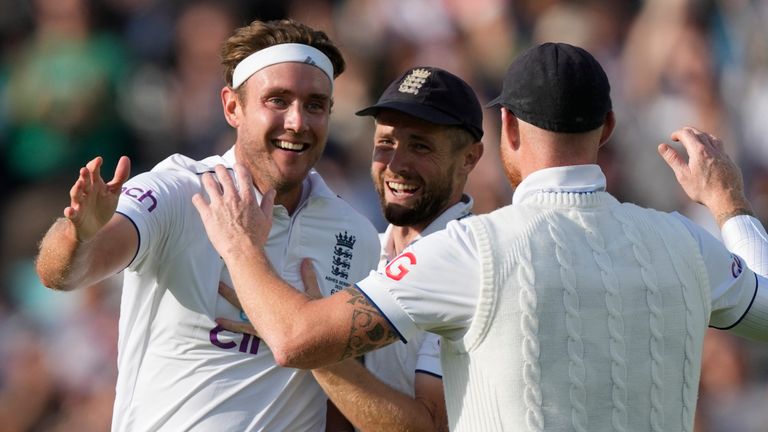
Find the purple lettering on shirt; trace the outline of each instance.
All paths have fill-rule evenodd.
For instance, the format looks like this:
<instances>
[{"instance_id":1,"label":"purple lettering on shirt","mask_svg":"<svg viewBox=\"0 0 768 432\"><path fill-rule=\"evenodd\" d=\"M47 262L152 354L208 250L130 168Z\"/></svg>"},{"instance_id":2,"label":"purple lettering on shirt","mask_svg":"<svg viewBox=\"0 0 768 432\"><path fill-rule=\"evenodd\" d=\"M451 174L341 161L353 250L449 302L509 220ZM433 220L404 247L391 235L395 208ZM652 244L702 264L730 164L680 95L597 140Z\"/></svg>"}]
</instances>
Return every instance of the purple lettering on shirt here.
<instances>
[{"instance_id":1,"label":"purple lettering on shirt","mask_svg":"<svg viewBox=\"0 0 768 432\"><path fill-rule=\"evenodd\" d=\"M233 341L226 341L219 340L218 335L223 331L227 331L222 326L218 325L209 331L209 336L210 342L214 345L220 348L229 350L237 347L239 352L253 354L253 355L257 354L260 344L260 338L244 333L232 333L242 337L239 344Z\"/></svg>"},{"instance_id":2,"label":"purple lettering on shirt","mask_svg":"<svg viewBox=\"0 0 768 432\"><path fill-rule=\"evenodd\" d=\"M157 198L153 196L154 191L151 189L144 190L144 189L137 187L123 187L121 191L122 194L134 199L141 203L146 207L149 212L151 212L158 206L158 202Z\"/></svg>"},{"instance_id":3,"label":"purple lettering on shirt","mask_svg":"<svg viewBox=\"0 0 768 432\"><path fill-rule=\"evenodd\" d=\"M223 342L218 339L218 334L226 329L222 328L219 324L217 326L210 330L209 335L210 340L212 344L224 349L230 349L236 347L237 345L236 343L231 341L227 342Z\"/></svg>"}]
</instances>

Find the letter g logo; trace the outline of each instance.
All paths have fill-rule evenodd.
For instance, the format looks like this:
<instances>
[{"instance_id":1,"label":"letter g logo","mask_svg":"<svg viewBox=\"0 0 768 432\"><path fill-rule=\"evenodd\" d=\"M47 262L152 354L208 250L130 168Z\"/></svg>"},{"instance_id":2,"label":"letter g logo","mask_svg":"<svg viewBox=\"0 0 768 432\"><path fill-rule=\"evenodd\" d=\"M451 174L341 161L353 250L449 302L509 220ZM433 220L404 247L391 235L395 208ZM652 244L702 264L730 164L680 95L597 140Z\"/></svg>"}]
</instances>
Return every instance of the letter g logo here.
<instances>
[{"instance_id":1,"label":"letter g logo","mask_svg":"<svg viewBox=\"0 0 768 432\"><path fill-rule=\"evenodd\" d=\"M407 252L400 255L387 265L385 272L388 277L396 281L400 281L409 271L409 266L416 264L416 258L411 252Z\"/></svg>"}]
</instances>

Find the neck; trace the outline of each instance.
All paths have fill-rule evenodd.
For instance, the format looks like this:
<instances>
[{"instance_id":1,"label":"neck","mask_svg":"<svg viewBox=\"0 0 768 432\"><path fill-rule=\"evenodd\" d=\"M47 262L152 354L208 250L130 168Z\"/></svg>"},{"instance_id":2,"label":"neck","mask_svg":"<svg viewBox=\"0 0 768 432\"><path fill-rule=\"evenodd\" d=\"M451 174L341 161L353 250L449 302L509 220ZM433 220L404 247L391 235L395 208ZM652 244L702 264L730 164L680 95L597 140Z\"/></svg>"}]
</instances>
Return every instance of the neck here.
<instances>
[{"instance_id":1,"label":"neck","mask_svg":"<svg viewBox=\"0 0 768 432\"><path fill-rule=\"evenodd\" d=\"M520 172L523 178L535 171L547 168L579 165L596 164L599 145L599 130L593 132L577 134L567 134L546 132L539 129L526 128L521 130L527 133L521 136L522 163Z\"/></svg>"},{"instance_id":2,"label":"neck","mask_svg":"<svg viewBox=\"0 0 768 432\"><path fill-rule=\"evenodd\" d=\"M393 226L391 233L391 238L393 242L395 256L399 255L402 251L420 235L423 229L424 228L418 228L411 226Z\"/></svg>"},{"instance_id":3,"label":"neck","mask_svg":"<svg viewBox=\"0 0 768 432\"><path fill-rule=\"evenodd\" d=\"M287 192L277 192L275 199L275 205L280 205L286 208L289 215L292 215L296 210L300 202L301 196L302 196L303 184L300 185Z\"/></svg>"},{"instance_id":4,"label":"neck","mask_svg":"<svg viewBox=\"0 0 768 432\"><path fill-rule=\"evenodd\" d=\"M421 223L417 224L402 226L394 225L390 233L390 237L393 242L395 256L398 255L419 236L421 235L424 230L446 211L453 206L460 202L463 195L463 193L459 195L459 197L453 199L444 207L430 218Z\"/></svg>"},{"instance_id":5,"label":"neck","mask_svg":"<svg viewBox=\"0 0 768 432\"><path fill-rule=\"evenodd\" d=\"M275 185L275 181L259 176L259 172L258 168L249 163L247 157L240 152L241 147L236 144L235 149L236 160L248 170L251 176L254 185L262 195L272 189L276 189L276 194L274 204L286 208L289 215L293 214L297 208L300 202L302 194L304 181L306 177L302 181L295 185L279 187Z\"/></svg>"}]
</instances>

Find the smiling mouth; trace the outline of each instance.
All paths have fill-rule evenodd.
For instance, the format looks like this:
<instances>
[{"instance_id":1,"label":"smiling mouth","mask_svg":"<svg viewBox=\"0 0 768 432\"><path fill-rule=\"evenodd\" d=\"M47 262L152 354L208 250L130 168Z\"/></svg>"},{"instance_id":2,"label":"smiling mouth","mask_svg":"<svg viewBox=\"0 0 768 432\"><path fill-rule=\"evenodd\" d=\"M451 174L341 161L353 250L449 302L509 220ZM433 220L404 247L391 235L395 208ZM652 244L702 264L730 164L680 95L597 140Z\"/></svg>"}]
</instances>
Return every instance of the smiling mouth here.
<instances>
[{"instance_id":1,"label":"smiling mouth","mask_svg":"<svg viewBox=\"0 0 768 432\"><path fill-rule=\"evenodd\" d=\"M272 142L274 146L282 150L294 152L301 152L305 150L308 146L307 144L295 143L290 142L281 140L273 140Z\"/></svg>"},{"instance_id":2,"label":"smiling mouth","mask_svg":"<svg viewBox=\"0 0 768 432\"><path fill-rule=\"evenodd\" d=\"M408 184L399 182L388 181L386 184L392 193L396 196L411 195L415 193L419 188L418 186Z\"/></svg>"}]
</instances>

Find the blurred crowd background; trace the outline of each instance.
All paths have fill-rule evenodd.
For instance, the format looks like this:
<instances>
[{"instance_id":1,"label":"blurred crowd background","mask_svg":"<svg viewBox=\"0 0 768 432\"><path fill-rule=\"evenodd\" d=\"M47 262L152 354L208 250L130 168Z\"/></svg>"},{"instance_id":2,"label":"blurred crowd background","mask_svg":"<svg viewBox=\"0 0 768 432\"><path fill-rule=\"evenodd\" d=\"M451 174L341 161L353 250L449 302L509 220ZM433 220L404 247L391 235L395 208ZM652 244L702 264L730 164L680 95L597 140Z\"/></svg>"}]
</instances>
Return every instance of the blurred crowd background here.
<instances>
[{"instance_id":1,"label":"blurred crowd background","mask_svg":"<svg viewBox=\"0 0 768 432\"><path fill-rule=\"evenodd\" d=\"M223 118L218 94L223 82L219 60L220 44L234 29L255 19L294 18L326 31L341 47L349 69L336 81L330 140L318 168L335 190L380 227L384 226L368 174L373 122L352 113L372 102L388 83L411 65L441 66L468 80L484 102L497 95L507 65L521 50L543 41L564 41L585 47L601 61L610 77L618 128L601 155L610 190L621 199L669 211L678 210L717 233L715 224L700 207L687 201L668 168L656 154L657 143L670 142L669 133L688 124L721 136L731 156L743 167L747 192L765 225L768 209L768 0L615 0L611 1L501 0L0 0L0 399L0 431L106 431L109 427L114 389L120 276L74 293L55 293L42 288L32 266L39 238L68 203L68 191L80 167L97 154L106 157L105 171L110 174L120 154L131 156L134 174L148 169L168 155L179 152L195 158L226 151L235 139ZM768 431L768 349L712 330L705 347L696 432ZM512 191L504 179L498 157L498 111L485 110L485 157L470 179L469 190L476 200L476 213L484 213L510 202Z\"/></svg>"}]
</instances>

